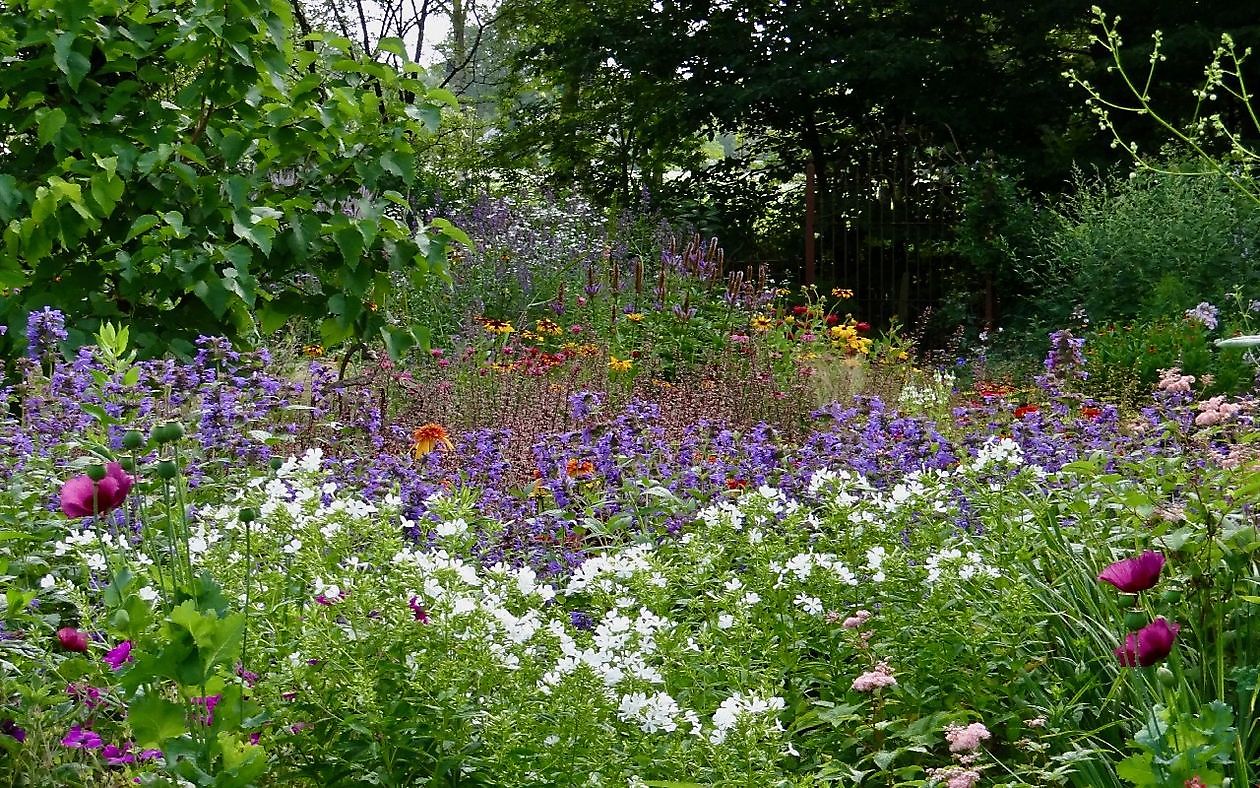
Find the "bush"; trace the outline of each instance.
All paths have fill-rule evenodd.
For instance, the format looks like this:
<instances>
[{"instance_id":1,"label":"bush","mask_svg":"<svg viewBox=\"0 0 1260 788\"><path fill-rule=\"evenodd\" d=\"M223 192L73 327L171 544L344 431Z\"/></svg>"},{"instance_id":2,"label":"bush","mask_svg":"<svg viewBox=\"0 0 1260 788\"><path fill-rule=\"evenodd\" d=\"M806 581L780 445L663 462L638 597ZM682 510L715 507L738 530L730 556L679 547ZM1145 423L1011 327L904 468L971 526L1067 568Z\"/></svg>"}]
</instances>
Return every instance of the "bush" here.
<instances>
[{"instance_id":1,"label":"bush","mask_svg":"<svg viewBox=\"0 0 1260 788\"><path fill-rule=\"evenodd\" d=\"M1128 179L1109 177L1089 183L1078 180L1075 193L1054 211L1054 222L1037 240L1045 258L1055 262L1046 269L1045 294L1052 301L1055 291L1075 293L1089 318L1097 323L1139 319L1147 321L1177 315L1203 301L1221 303L1236 284L1251 292L1260 284L1260 269L1254 261L1260 239L1260 206L1247 201L1222 177L1142 173Z\"/></svg>"}]
</instances>

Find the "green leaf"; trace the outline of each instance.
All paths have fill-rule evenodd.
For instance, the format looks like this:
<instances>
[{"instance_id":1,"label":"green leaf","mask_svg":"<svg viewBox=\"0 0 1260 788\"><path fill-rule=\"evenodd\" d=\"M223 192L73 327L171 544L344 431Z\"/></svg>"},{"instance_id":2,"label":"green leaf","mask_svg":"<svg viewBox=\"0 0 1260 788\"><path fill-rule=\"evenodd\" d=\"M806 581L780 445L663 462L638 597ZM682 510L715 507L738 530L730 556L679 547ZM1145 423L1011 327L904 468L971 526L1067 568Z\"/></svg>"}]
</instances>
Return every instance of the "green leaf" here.
<instances>
[{"instance_id":1,"label":"green leaf","mask_svg":"<svg viewBox=\"0 0 1260 788\"><path fill-rule=\"evenodd\" d=\"M89 59L73 49L75 36L73 32L68 31L61 34L54 44L53 62L61 72L66 75L70 88L77 90L81 82L90 70L91 66Z\"/></svg>"},{"instance_id":2,"label":"green leaf","mask_svg":"<svg viewBox=\"0 0 1260 788\"><path fill-rule=\"evenodd\" d=\"M363 236L358 227L352 225L338 228L334 232L334 239L341 252L344 262L351 268L357 268L361 260L363 251Z\"/></svg>"},{"instance_id":3,"label":"green leaf","mask_svg":"<svg viewBox=\"0 0 1260 788\"><path fill-rule=\"evenodd\" d=\"M378 49L383 52L393 54L405 61L408 60L408 56L405 44L401 38L395 37L386 37L380 39L378 43Z\"/></svg>"},{"instance_id":4,"label":"green leaf","mask_svg":"<svg viewBox=\"0 0 1260 788\"><path fill-rule=\"evenodd\" d=\"M391 359L396 362L401 360L407 350L416 345L417 339L411 331L399 327L389 326L383 326L380 331Z\"/></svg>"},{"instance_id":5,"label":"green leaf","mask_svg":"<svg viewBox=\"0 0 1260 788\"><path fill-rule=\"evenodd\" d=\"M60 107L41 112L38 123L38 139L41 145L48 145L65 125L67 120L65 112Z\"/></svg>"},{"instance_id":6,"label":"green leaf","mask_svg":"<svg viewBox=\"0 0 1260 788\"><path fill-rule=\"evenodd\" d=\"M16 209L22 203L23 199L16 180L12 175L0 175L0 222L8 222L16 216Z\"/></svg>"},{"instance_id":7,"label":"green leaf","mask_svg":"<svg viewBox=\"0 0 1260 788\"><path fill-rule=\"evenodd\" d=\"M155 695L146 694L132 701L128 710L128 721L137 744L141 747L158 747L167 740L180 736L185 732L186 711L182 706Z\"/></svg>"},{"instance_id":8,"label":"green leaf","mask_svg":"<svg viewBox=\"0 0 1260 788\"><path fill-rule=\"evenodd\" d=\"M102 171L94 174L90 180L90 191L92 198L104 218L110 216L124 193L125 185L121 178L108 172Z\"/></svg>"},{"instance_id":9,"label":"green leaf","mask_svg":"<svg viewBox=\"0 0 1260 788\"><path fill-rule=\"evenodd\" d=\"M130 240L146 232L162 222L157 216L150 214L146 214L139 217L132 223L125 240Z\"/></svg>"}]
</instances>

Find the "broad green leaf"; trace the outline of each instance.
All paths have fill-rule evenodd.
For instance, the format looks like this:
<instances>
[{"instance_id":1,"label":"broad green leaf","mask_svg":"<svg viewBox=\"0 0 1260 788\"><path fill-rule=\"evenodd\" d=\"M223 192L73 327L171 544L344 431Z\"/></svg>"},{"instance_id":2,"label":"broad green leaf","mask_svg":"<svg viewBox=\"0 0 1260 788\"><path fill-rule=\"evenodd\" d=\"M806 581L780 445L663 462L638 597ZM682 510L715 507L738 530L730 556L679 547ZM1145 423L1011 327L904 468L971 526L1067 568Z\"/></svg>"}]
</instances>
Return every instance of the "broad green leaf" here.
<instances>
[{"instance_id":1,"label":"broad green leaf","mask_svg":"<svg viewBox=\"0 0 1260 788\"><path fill-rule=\"evenodd\" d=\"M139 217L133 222L125 239L130 240L146 232L162 222L158 217L151 214L147 214Z\"/></svg>"},{"instance_id":2,"label":"broad green leaf","mask_svg":"<svg viewBox=\"0 0 1260 788\"><path fill-rule=\"evenodd\" d=\"M182 735L185 730L187 711L180 705L155 695L145 694L133 700L129 705L127 718L137 745L143 748L160 746L163 742Z\"/></svg>"},{"instance_id":3,"label":"broad green leaf","mask_svg":"<svg viewBox=\"0 0 1260 788\"><path fill-rule=\"evenodd\" d=\"M38 141L43 145L49 144L66 124L67 116L60 107L41 112L38 123Z\"/></svg>"},{"instance_id":4,"label":"broad green leaf","mask_svg":"<svg viewBox=\"0 0 1260 788\"><path fill-rule=\"evenodd\" d=\"M68 31L61 34L54 44L53 62L61 72L66 75L68 83L72 89L77 90L83 79L92 67L87 57L73 49L75 36L73 32Z\"/></svg>"}]
</instances>

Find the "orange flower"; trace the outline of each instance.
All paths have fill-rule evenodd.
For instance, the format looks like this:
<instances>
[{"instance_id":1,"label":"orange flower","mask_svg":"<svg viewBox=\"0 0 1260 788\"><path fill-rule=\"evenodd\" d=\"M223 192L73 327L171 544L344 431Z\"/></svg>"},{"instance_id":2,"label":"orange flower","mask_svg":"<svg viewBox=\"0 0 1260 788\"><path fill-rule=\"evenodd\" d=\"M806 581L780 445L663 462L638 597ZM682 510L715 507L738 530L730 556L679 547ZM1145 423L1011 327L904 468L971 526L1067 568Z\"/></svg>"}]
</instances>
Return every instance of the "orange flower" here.
<instances>
[{"instance_id":1,"label":"orange flower","mask_svg":"<svg viewBox=\"0 0 1260 788\"><path fill-rule=\"evenodd\" d=\"M566 473L571 478L575 478L594 475L595 470L593 462L589 460L585 460L569 459L566 464Z\"/></svg>"},{"instance_id":2,"label":"orange flower","mask_svg":"<svg viewBox=\"0 0 1260 788\"><path fill-rule=\"evenodd\" d=\"M449 435L443 426L435 423L427 423L414 431L412 435L412 442L413 454L417 459L431 453L436 448L440 447L446 450L452 450L454 447Z\"/></svg>"}]
</instances>

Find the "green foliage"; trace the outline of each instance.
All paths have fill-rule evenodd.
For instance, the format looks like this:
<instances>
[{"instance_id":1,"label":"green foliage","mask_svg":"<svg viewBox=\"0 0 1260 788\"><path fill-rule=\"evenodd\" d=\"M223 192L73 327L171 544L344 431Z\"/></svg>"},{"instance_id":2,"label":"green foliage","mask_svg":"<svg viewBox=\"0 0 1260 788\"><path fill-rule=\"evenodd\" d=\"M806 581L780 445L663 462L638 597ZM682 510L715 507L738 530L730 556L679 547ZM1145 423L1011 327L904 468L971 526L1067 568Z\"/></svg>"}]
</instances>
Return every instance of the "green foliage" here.
<instances>
[{"instance_id":1,"label":"green foliage","mask_svg":"<svg viewBox=\"0 0 1260 788\"><path fill-rule=\"evenodd\" d=\"M1204 382L1204 393L1244 393L1252 387L1256 370L1243 359L1243 352L1238 349L1217 349L1212 346L1208 332L1201 324L1180 318L1112 324L1087 333L1084 351L1089 377L1080 385L1087 393L1104 400L1135 403L1146 397L1152 386L1158 381L1160 371L1176 367Z\"/></svg>"},{"instance_id":2,"label":"green foliage","mask_svg":"<svg viewBox=\"0 0 1260 788\"><path fill-rule=\"evenodd\" d=\"M396 280L442 273L450 228L418 229L409 205L419 144L433 132L449 94L426 89L409 64L403 73L354 57L348 41L316 34L296 48L288 5L278 0L230 0L226 4L183 2L155 7L133 0L21 2L10 8L8 34L0 37L0 140L6 149L4 174L0 174L0 311L10 316L9 350L20 335L17 314L49 304L77 319L68 344L82 345L103 319L127 319L141 353L191 350L189 339L205 332L243 338L272 331L293 315L318 319L325 343L384 337L392 353L418 341L412 327L368 307L384 303Z\"/></svg>"},{"instance_id":3,"label":"green foliage","mask_svg":"<svg viewBox=\"0 0 1260 788\"><path fill-rule=\"evenodd\" d=\"M1094 323L1139 318L1152 319L1180 313L1202 301L1220 303L1236 285L1250 291L1260 286L1260 267L1250 262L1260 251L1260 207L1242 198L1221 178L1142 173L1127 180L1113 178L1087 183L1078 180L1076 193L1055 211L1055 223L1041 239L1045 255L1058 261L1050 276L1076 296Z\"/></svg>"}]
</instances>

